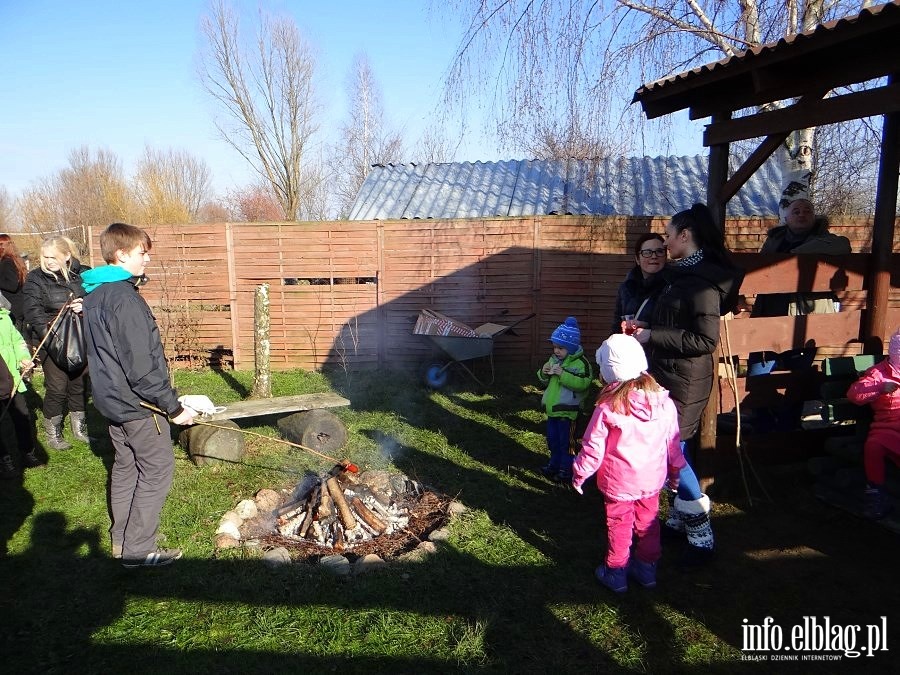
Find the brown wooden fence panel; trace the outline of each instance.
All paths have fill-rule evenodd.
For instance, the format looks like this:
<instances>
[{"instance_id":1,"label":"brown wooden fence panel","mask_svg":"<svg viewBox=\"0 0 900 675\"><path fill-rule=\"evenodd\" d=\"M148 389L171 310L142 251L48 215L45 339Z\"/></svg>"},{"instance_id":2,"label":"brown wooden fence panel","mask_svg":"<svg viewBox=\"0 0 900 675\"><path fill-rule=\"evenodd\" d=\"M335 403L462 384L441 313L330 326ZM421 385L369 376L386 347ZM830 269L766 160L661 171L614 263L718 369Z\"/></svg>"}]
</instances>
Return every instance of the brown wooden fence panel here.
<instances>
[{"instance_id":1,"label":"brown wooden fence panel","mask_svg":"<svg viewBox=\"0 0 900 675\"><path fill-rule=\"evenodd\" d=\"M666 219L548 216L516 218L295 223L230 223L152 226L147 228L154 243L148 273L152 281L141 290L159 318L169 353L188 364L196 354L232 355L236 368L251 368L253 363L253 305L256 286L268 282L272 316L272 355L274 368L409 366L441 355L430 342L411 333L420 309L431 308L474 326L490 321L502 323L536 313L534 318L495 340L494 356L501 367L530 367L546 356L549 333L569 314L579 317L585 350L591 354L610 331L617 289L634 262L629 252L638 236L647 231L663 232ZM864 310L865 256L853 255L837 259L765 259L745 254L737 259L750 270L745 288L751 294L799 283L818 288L835 288L846 310ZM747 218L728 221L725 239L734 252L757 252L774 220ZM872 223L865 219L847 219L831 229L850 238L854 251L869 251ZM91 264L101 264L98 238L100 227L92 231ZM900 307L900 293L892 289L890 307ZM736 339L744 331L735 324ZM841 326L853 319L841 317Z\"/></svg>"}]
</instances>

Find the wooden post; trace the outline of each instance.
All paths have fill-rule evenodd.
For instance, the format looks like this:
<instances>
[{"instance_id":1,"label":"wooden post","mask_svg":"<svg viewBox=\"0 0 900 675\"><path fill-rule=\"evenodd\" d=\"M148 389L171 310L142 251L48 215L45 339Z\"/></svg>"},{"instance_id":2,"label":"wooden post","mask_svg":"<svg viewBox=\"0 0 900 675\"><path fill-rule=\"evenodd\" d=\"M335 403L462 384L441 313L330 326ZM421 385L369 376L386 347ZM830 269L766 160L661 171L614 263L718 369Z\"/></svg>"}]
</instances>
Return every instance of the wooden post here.
<instances>
[{"instance_id":1,"label":"wooden post","mask_svg":"<svg viewBox=\"0 0 900 675\"><path fill-rule=\"evenodd\" d=\"M718 345L712 356L712 390L706 406L701 416L699 430L697 435L698 441L695 451L696 470L701 487L704 491L715 481L713 456L715 452L717 441L717 425L720 383L718 373L718 366L721 349ZM710 147L707 189L707 202L717 226L724 232L727 198L723 198L724 188L728 178L729 144L725 143ZM721 112L713 115L710 122L715 123L730 119L731 112Z\"/></svg>"},{"instance_id":2,"label":"wooden post","mask_svg":"<svg viewBox=\"0 0 900 675\"><path fill-rule=\"evenodd\" d=\"M271 398L270 355L270 323L269 300L269 285L265 283L257 287L254 306L254 352L255 358L254 381L250 397L259 398Z\"/></svg>"},{"instance_id":3,"label":"wooden post","mask_svg":"<svg viewBox=\"0 0 900 675\"><path fill-rule=\"evenodd\" d=\"M236 370L243 365L239 339L239 320L237 286L234 253L234 235L231 223L224 223L225 257L227 262L228 276L228 295L230 308L231 326L231 338L233 366Z\"/></svg>"},{"instance_id":4,"label":"wooden post","mask_svg":"<svg viewBox=\"0 0 900 675\"><path fill-rule=\"evenodd\" d=\"M867 353L883 353L884 343L897 326L886 326L889 294L891 285L890 263L893 244L895 216L897 207L898 169L900 165L900 113L892 112L884 115L881 148L877 184L870 269L866 319L863 337ZM897 75L889 77L889 84L897 82Z\"/></svg>"}]
</instances>

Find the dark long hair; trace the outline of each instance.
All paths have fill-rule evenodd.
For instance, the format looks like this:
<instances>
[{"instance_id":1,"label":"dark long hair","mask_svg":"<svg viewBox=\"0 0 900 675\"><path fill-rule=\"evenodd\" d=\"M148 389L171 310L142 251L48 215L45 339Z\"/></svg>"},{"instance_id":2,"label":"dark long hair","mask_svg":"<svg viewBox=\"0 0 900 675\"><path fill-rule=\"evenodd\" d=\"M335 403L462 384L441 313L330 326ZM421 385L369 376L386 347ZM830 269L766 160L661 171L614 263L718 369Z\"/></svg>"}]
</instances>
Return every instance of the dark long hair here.
<instances>
[{"instance_id":1,"label":"dark long hair","mask_svg":"<svg viewBox=\"0 0 900 675\"><path fill-rule=\"evenodd\" d=\"M12 239L8 234L2 233L0 236L0 259L5 258L9 258L14 264L20 285L23 283L27 274L27 268Z\"/></svg>"},{"instance_id":2,"label":"dark long hair","mask_svg":"<svg viewBox=\"0 0 900 675\"><path fill-rule=\"evenodd\" d=\"M703 250L704 254L728 267L734 267L724 241L724 232L717 226L710 210L705 204L696 203L689 209L676 213L671 220L672 225L678 233L686 229L690 230L697 246Z\"/></svg>"}]
</instances>

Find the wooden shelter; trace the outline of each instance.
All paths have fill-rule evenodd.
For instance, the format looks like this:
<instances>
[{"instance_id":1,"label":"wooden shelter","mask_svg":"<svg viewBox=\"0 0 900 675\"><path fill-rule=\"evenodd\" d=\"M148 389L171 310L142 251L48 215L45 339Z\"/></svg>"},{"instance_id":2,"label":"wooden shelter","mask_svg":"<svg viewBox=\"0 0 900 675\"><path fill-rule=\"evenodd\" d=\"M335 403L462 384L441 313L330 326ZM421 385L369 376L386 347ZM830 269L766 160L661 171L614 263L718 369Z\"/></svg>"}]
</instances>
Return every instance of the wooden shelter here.
<instances>
[{"instance_id":1,"label":"wooden shelter","mask_svg":"<svg viewBox=\"0 0 900 675\"><path fill-rule=\"evenodd\" d=\"M825 327L830 319L833 331L849 330L848 339L858 328L858 338L866 352L878 352L898 321L889 312L892 263L897 270L893 247L900 159L900 0L862 10L858 15L823 24L812 30L642 86L635 93L633 101L640 103L649 119L688 109L691 119L711 118L704 133L704 145L709 147L708 205L723 224L726 203L793 130L880 115L883 120L871 254L855 254L839 260L811 260L782 265L781 271L798 284L794 290L833 290L835 277L860 276L865 295L857 326L852 325L856 317L846 315L786 317L735 322L730 334L744 350L759 348L785 334L792 336L793 346L801 346L818 325ZM736 141L762 138L756 149L730 177L728 173L729 144ZM701 430L700 452L710 452L716 445L716 396L712 397ZM751 269L743 290L762 291L773 274L754 274ZM870 86L861 92L839 93L836 89L867 82ZM788 100L796 101L777 110L760 111L763 105ZM751 265L761 271L783 259L783 255ZM735 113L749 108L758 112L735 117ZM766 331L756 321L767 321Z\"/></svg>"}]
</instances>

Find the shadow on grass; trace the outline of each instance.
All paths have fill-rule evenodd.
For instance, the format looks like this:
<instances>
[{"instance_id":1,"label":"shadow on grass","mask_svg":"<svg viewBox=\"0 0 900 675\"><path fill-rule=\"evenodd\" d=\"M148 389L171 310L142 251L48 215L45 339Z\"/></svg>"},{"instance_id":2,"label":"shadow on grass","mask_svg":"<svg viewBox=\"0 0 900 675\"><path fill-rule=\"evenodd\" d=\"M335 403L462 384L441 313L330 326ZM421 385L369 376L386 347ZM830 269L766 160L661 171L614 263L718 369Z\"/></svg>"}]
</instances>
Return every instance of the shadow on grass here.
<instances>
[{"instance_id":1,"label":"shadow on grass","mask_svg":"<svg viewBox=\"0 0 900 675\"><path fill-rule=\"evenodd\" d=\"M394 563L384 572L348 579L336 578L318 568L300 564L272 569L257 561L184 559L163 570L125 570L101 552L97 529L67 529L64 515L49 511L34 518L30 548L19 555L0 558L0 577L6 587L0 600L3 629L0 634L7 672L187 672L380 672L403 673L488 671L499 672L700 672L688 663L704 660L688 653L711 633L740 649L742 619L758 624L768 615L787 631L806 616L830 617L833 624L864 626L878 621L870 609L880 602L891 626L897 595L889 565L874 566L867 583L847 584L847 558L859 558L846 548L866 539L876 547L888 543L873 530L824 547L788 526L770 528L765 546L775 554L758 556L760 528L743 513L717 519L723 547L712 566L687 574L664 564L656 592L632 589L623 597L613 596L590 579L590 565L575 551L547 564L488 564L452 547L443 547L425 563ZM360 626L369 620L374 630L395 612L483 625L489 663L467 664L433 656L426 647L411 643L398 649L410 656L365 655ZM289 615L272 622L271 630L286 629L287 635L268 634L267 641L285 645L284 652L242 649L240 631L256 628L254 620L273 608L298 609L296 626ZM123 617L127 604L129 621L151 623L162 634L144 644L122 645L120 637L106 637L103 630ZM628 643L643 644L643 659L631 669L621 666L613 656ZM892 672L893 661L882 651L874 658L859 657L868 672ZM782 663L777 672L809 672L809 663ZM213 608L246 606L247 611L228 624L228 613ZM343 628L355 635L352 645L342 643ZM189 649L172 647L176 633ZM142 615L173 612L169 620ZM703 672L715 672L721 653ZM772 526L774 514L756 514ZM726 671L737 672L743 664L731 662ZM317 608L313 619L298 608ZM190 604L173 608L173 600Z\"/></svg>"}]
</instances>

